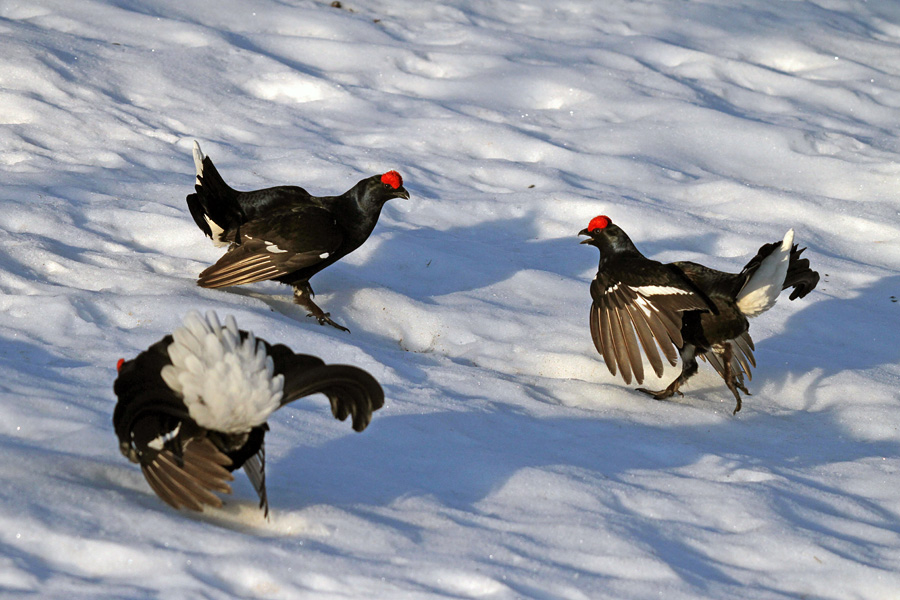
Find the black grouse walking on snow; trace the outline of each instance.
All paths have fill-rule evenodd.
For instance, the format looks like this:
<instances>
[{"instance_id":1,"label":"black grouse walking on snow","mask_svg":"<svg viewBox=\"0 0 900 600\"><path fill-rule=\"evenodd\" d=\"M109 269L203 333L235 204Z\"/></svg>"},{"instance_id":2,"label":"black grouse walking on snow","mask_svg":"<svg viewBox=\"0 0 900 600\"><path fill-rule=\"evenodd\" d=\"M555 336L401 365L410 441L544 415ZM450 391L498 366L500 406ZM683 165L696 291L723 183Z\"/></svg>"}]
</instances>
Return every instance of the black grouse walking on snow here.
<instances>
[{"instance_id":1,"label":"black grouse walking on snow","mask_svg":"<svg viewBox=\"0 0 900 600\"><path fill-rule=\"evenodd\" d=\"M147 481L156 494L170 506L201 511L203 505L222 506L222 500L212 492L230 493L231 472L242 466L259 496L260 506L268 514L266 487L264 437L268 429L267 420L276 409L305 396L321 393L329 398L334 416L343 421L350 415L354 431L363 431L384 399L382 388L370 374L356 367L343 365L326 365L317 357L295 353L282 344L272 345L239 328L230 315L222 327L213 311L204 319L196 312L190 312L181 327L129 361L120 360L114 390L118 400L112 419L122 454L139 465Z\"/></svg>"},{"instance_id":2,"label":"black grouse walking on snow","mask_svg":"<svg viewBox=\"0 0 900 600\"><path fill-rule=\"evenodd\" d=\"M663 364L657 345L671 365L676 365L676 349L682 360L682 372L668 387L659 391L639 390L661 400L681 393L679 388L698 370L697 355L709 361L722 377L736 399L735 413L741 409L740 391L749 394L744 384L744 375L749 380L755 362L747 318L758 315L772 307L782 289L793 288L789 299L802 298L816 286L819 276L800 255L804 251L793 244L793 229L781 241L764 245L738 274L725 273L696 263L684 261L665 264L644 257L624 231L605 216L597 216L578 234L590 236L580 243L596 246L601 253L597 275L591 285L592 305L590 315L591 334L596 347L613 376L619 370L626 383L631 383L632 377L640 384L644 376L641 348L657 376L662 376Z\"/></svg>"},{"instance_id":3,"label":"black grouse walking on snow","mask_svg":"<svg viewBox=\"0 0 900 600\"><path fill-rule=\"evenodd\" d=\"M312 276L358 248L372 233L384 204L394 198L409 198L398 172L391 171L362 180L340 196L316 197L297 186L282 186L247 192L236 191L226 184L210 160L195 141L193 153L197 172L195 192L186 198L191 213L199 228L218 245L229 245L227 253L199 275L198 286L216 288L272 280L294 286L294 301L305 308L321 324L328 324L345 331L349 331L331 320L329 315L313 302L314 293L308 281Z\"/></svg>"}]
</instances>

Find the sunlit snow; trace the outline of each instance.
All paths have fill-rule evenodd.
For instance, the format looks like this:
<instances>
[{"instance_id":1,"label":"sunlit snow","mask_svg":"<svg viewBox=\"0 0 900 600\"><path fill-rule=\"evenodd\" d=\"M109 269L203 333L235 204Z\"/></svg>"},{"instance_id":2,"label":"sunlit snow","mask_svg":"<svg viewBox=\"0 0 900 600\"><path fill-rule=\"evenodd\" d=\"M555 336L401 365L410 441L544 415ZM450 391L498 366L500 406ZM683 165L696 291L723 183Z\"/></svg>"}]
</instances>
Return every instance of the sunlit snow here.
<instances>
[{"instance_id":1,"label":"sunlit snow","mask_svg":"<svg viewBox=\"0 0 900 600\"><path fill-rule=\"evenodd\" d=\"M0 596L45 598L510 599L889 599L900 595L900 140L900 3L874 0L608 0L357 0L334 9L327 0L8 0L0 9L0 499ZM175 329L190 310L214 310L273 343L367 369L384 385L387 401L362 435L334 419L323 396L297 402L273 416L268 440L269 521L264 520L249 482L240 477L224 508L199 515L174 511L154 495L136 467L120 455L111 423L115 366ZM591 343L587 318L598 255L576 235L599 214L610 215L652 259L689 260L736 272L758 248L792 229L822 281L806 299L779 302L751 323L758 362L741 413L717 373L706 364L674 402L656 402L611 375ZM221 290L199 289L195 277L221 255L191 220L185 201L194 184L193 140L238 190L294 183L318 195L341 194L361 179L396 168L412 198L388 202L372 237L359 250L312 279L317 303L353 333L320 326L291 301L291 288L271 282ZM670 369L649 387L664 387L678 370Z\"/></svg>"}]
</instances>

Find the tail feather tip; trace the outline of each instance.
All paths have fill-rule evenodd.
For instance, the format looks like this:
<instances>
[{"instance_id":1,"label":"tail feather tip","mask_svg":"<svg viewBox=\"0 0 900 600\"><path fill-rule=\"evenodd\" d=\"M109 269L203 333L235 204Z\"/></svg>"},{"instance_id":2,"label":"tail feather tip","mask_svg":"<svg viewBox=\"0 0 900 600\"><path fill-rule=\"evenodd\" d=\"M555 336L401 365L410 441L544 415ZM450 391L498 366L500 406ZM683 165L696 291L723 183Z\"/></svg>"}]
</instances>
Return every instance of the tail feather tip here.
<instances>
[{"instance_id":1,"label":"tail feather tip","mask_svg":"<svg viewBox=\"0 0 900 600\"><path fill-rule=\"evenodd\" d=\"M794 237L794 231L792 227L791 229L787 231L784 237L782 244L782 249L788 251L792 248Z\"/></svg>"},{"instance_id":2,"label":"tail feather tip","mask_svg":"<svg viewBox=\"0 0 900 600\"><path fill-rule=\"evenodd\" d=\"M199 177L201 177L203 173L203 166L202 164L205 157L200 147L198 142L195 140L193 144L193 157L198 178L197 183L198 185L201 184Z\"/></svg>"}]
</instances>

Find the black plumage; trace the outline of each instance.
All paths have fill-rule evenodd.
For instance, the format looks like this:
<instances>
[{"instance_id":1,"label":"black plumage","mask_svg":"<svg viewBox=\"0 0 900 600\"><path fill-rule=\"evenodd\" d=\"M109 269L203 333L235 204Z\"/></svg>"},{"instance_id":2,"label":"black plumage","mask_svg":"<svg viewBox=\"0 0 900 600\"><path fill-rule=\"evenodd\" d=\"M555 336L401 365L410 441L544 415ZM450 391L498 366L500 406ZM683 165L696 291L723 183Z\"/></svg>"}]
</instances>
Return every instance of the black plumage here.
<instances>
[{"instance_id":1,"label":"black plumage","mask_svg":"<svg viewBox=\"0 0 900 600\"><path fill-rule=\"evenodd\" d=\"M739 274L726 273L691 262L660 263L642 255L624 231L605 216L597 216L579 235L589 236L580 243L593 245L601 251L598 272L591 285L590 327L594 344L612 374L619 372L629 385L633 378L640 384L645 376L641 350L656 374L662 376L665 358L673 367L680 355L683 372L665 389L658 391L639 389L660 400L682 393L679 388L698 370L697 355L706 360L720 373L736 400L735 414L741 407L740 391L749 394L743 380L751 380L751 367L755 367L754 349L747 318L761 313L771 307L781 290L792 288L790 299L802 298L816 287L820 275L810 269L808 259L799 258L803 250L792 244L793 232L788 232L783 241L763 245Z\"/></svg>"},{"instance_id":2,"label":"black plumage","mask_svg":"<svg viewBox=\"0 0 900 600\"><path fill-rule=\"evenodd\" d=\"M204 505L221 506L221 500L214 492L231 493L232 471L243 467L259 496L261 506L268 515L268 503L265 482L265 435L269 425L265 422L230 425L227 431L198 424L196 413L183 394L173 389L163 376L163 370L174 364L170 348L175 340L168 334L132 360L119 360L119 373L113 387L118 400L113 416L113 425L123 455L140 465L147 482L158 496L173 507L201 510ZM371 420L373 412L384 405L383 389L370 374L356 367L344 365L327 365L315 356L295 353L286 346L256 339L272 362L271 378L283 377L282 395L273 410L305 396L320 393L328 396L334 417L342 421L350 416L354 431L362 432ZM209 397L198 400L204 404L245 402L245 397ZM242 344L250 334L233 326ZM236 414L242 414L240 407L227 407Z\"/></svg>"},{"instance_id":3,"label":"black plumage","mask_svg":"<svg viewBox=\"0 0 900 600\"><path fill-rule=\"evenodd\" d=\"M271 280L294 286L294 302L304 307L319 322L347 331L313 302L314 293L309 282L311 277L361 246L373 232L385 202L395 198L410 198L398 173L393 171L364 179L340 196L317 197L298 186L282 186L246 192L237 191L228 186L218 172L209 157L204 156L195 141L194 156L197 173L195 192L186 198L192 217L200 229L218 245L229 245L227 253L199 275L198 286L214 288Z\"/></svg>"}]
</instances>

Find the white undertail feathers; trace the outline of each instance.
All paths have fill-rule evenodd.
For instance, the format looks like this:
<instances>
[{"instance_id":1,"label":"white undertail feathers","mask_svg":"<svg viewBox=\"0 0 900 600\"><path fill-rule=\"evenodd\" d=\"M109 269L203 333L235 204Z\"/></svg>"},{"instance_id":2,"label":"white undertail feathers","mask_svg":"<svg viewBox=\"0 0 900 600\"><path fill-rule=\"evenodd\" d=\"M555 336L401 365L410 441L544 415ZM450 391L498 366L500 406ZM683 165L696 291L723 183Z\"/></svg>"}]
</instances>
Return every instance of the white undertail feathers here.
<instances>
[{"instance_id":1,"label":"white undertail feathers","mask_svg":"<svg viewBox=\"0 0 900 600\"><path fill-rule=\"evenodd\" d=\"M177 393L181 394L191 416L198 425L207 429L230 433L242 433L264 423L279 406L283 393L283 375L273 376L274 364L263 343L255 338L251 332L242 343L234 316L227 316L225 327L221 326L215 311L209 311L205 319L195 310L185 317L183 326L173 332L174 340L167 349L172 364L163 368L161 374L166 384Z\"/></svg>"},{"instance_id":2,"label":"white undertail feathers","mask_svg":"<svg viewBox=\"0 0 900 600\"><path fill-rule=\"evenodd\" d=\"M793 242L794 232L792 228L785 235L780 248L775 250L763 260L757 269L741 290L736 299L739 310L747 317L754 317L770 309L775 303L782 290L789 265Z\"/></svg>"}]
</instances>

